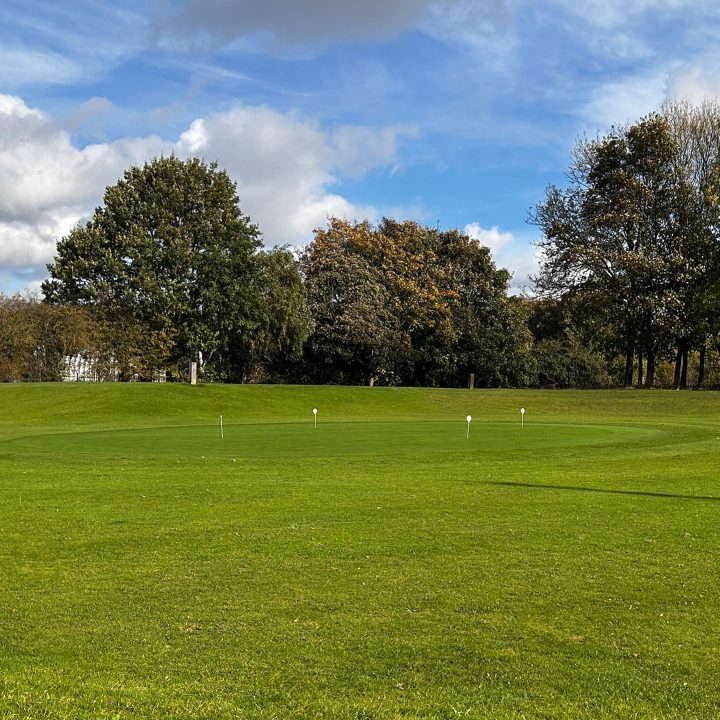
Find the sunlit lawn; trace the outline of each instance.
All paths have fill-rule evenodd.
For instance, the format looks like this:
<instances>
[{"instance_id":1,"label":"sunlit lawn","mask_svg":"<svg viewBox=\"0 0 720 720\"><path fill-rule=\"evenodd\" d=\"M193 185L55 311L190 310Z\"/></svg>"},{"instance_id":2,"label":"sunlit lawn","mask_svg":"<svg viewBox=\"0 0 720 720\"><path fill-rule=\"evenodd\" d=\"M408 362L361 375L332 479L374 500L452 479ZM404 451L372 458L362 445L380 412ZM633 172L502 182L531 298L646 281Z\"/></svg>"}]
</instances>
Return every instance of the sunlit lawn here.
<instances>
[{"instance_id":1,"label":"sunlit lawn","mask_svg":"<svg viewBox=\"0 0 720 720\"><path fill-rule=\"evenodd\" d=\"M0 386L0 718L81 718L715 718L720 716L720 571L720 396L711 393L623 392L439 391L421 389L116 385ZM524 429L520 425L520 406L527 407ZM319 407L317 430L310 411ZM473 415L468 439L465 415Z\"/></svg>"}]
</instances>

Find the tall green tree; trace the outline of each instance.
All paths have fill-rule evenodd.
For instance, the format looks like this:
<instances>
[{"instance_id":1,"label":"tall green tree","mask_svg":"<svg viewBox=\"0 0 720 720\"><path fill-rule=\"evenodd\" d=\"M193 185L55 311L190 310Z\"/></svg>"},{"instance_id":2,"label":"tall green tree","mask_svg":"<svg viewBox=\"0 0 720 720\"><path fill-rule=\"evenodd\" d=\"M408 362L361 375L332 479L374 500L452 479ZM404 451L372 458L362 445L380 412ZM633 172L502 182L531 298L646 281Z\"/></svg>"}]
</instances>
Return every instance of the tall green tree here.
<instances>
[{"instance_id":1,"label":"tall green tree","mask_svg":"<svg viewBox=\"0 0 720 720\"><path fill-rule=\"evenodd\" d=\"M272 321L285 327L282 337L297 345L297 337L308 331L305 324L291 330L293 319L284 310L293 306L274 300L271 319L267 291L268 272L275 268L286 277L294 271L295 297L300 280L294 264L267 258L261 251L261 232L240 209L235 184L215 163L209 165L198 159L182 160L170 155L127 170L119 182L105 190L104 203L85 226L75 228L59 242L55 259L48 267L52 278L42 286L47 302L96 306L107 321L117 326L126 323L145 329L155 348L167 347L166 357L157 357L157 363L184 368L189 359L200 358L210 376L238 381L264 352L253 346L253 341L263 337L262 328Z\"/></svg>"},{"instance_id":2,"label":"tall green tree","mask_svg":"<svg viewBox=\"0 0 720 720\"><path fill-rule=\"evenodd\" d=\"M665 346L673 318L677 316L678 297L673 287L677 274L677 260L694 228L694 207L688 185L677 171L678 144L666 119L654 114L627 128L615 129L607 136L594 141L581 141L576 148L568 175L569 185L566 189L548 188L545 201L539 204L530 218L543 230L541 271L535 282L538 290L547 296L561 297L568 295L580 299L576 306L590 308L589 322L613 327L618 347L625 355L624 385L633 384L634 360L638 356L638 383L652 386L657 355ZM647 360L647 373L643 373L642 358Z\"/></svg>"},{"instance_id":3,"label":"tall green tree","mask_svg":"<svg viewBox=\"0 0 720 720\"><path fill-rule=\"evenodd\" d=\"M681 252L676 255L675 286L677 297L677 311L675 317L676 366L675 387L687 387L688 352L695 347L699 353L697 387L702 386L708 343L720 337L720 105L717 100L708 99L697 105L684 101L667 103L661 113L668 123L677 142L679 151L676 157L677 173L682 176L690 189L694 210L692 218L693 231L687 235L687 240Z\"/></svg>"}]
</instances>

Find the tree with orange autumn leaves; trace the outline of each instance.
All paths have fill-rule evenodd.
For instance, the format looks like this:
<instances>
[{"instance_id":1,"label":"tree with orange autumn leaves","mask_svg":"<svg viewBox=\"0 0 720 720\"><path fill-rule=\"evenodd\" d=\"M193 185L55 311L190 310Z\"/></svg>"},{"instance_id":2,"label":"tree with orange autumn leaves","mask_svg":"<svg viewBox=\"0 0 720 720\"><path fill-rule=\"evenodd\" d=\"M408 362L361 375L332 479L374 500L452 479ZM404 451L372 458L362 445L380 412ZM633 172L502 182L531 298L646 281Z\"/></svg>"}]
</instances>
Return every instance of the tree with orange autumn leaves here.
<instances>
[{"instance_id":1,"label":"tree with orange autumn leaves","mask_svg":"<svg viewBox=\"0 0 720 720\"><path fill-rule=\"evenodd\" d=\"M326 229L316 229L314 239L300 259L311 313L316 325L306 345L306 377L315 382L370 383L418 385L464 385L472 372L480 386L517 385L527 383L530 364L530 337L517 308L506 296L510 273L494 267L488 248L458 231L424 227L412 221L384 220L376 227L368 222L355 223L331 218Z\"/></svg>"}]
</instances>

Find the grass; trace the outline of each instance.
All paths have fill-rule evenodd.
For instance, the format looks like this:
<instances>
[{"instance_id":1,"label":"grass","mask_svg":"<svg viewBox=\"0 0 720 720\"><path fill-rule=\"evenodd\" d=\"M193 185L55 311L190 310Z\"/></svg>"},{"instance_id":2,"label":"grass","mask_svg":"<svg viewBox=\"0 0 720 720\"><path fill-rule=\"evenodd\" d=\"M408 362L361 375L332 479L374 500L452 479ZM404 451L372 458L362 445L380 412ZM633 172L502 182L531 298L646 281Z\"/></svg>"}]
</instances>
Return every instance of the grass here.
<instances>
[{"instance_id":1,"label":"grass","mask_svg":"<svg viewBox=\"0 0 720 720\"><path fill-rule=\"evenodd\" d=\"M720 396L711 393L470 391L402 389L126 385L0 386L0 718L439 718L717 718L720 714L718 543L720 432ZM219 440L218 415L224 414L225 439ZM525 429L520 428L519 406L527 407ZM312 426L311 407L319 407L317 431ZM474 418L466 440L465 414Z\"/></svg>"}]
</instances>

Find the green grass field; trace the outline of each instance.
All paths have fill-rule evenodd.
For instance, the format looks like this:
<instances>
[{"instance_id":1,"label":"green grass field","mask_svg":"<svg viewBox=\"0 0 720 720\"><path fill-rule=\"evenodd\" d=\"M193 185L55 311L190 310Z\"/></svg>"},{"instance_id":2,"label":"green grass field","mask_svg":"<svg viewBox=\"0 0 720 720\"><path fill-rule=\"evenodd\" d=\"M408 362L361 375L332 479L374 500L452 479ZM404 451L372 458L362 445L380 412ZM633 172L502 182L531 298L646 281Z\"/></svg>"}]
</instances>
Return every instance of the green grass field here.
<instances>
[{"instance_id":1,"label":"green grass field","mask_svg":"<svg viewBox=\"0 0 720 720\"><path fill-rule=\"evenodd\" d=\"M275 386L28 385L0 386L0 718L375 718L716 718L720 716L720 393L483 391ZM519 406L527 407L525 428L520 427ZM317 431L313 427L311 407L319 407ZM224 415L224 440L219 436L218 415ZM469 440L464 417L473 414Z\"/></svg>"}]
</instances>

